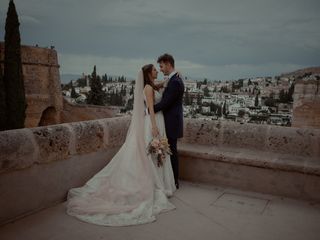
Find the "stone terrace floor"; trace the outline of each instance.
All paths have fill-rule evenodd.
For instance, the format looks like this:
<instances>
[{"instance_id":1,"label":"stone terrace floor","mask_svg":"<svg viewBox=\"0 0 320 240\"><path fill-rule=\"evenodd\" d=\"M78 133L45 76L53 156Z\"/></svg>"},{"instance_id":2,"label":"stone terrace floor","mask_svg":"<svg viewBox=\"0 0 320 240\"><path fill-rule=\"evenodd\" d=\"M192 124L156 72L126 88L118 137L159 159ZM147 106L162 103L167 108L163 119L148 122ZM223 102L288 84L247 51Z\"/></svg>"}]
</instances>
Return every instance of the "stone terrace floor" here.
<instances>
[{"instance_id":1,"label":"stone terrace floor","mask_svg":"<svg viewBox=\"0 0 320 240\"><path fill-rule=\"evenodd\" d=\"M181 187L170 200L176 205L177 209L173 211L159 215L157 220L153 223L143 225L126 227L105 227L86 223L69 216L65 212L65 203L60 204L0 227L0 240L74 240L98 240L106 239L111 240L134 239L138 240L169 239L175 240L226 239L260 240L267 239L273 240L282 239L320 240L320 203L305 202L276 196L255 193L201 184L182 182Z\"/></svg>"}]
</instances>

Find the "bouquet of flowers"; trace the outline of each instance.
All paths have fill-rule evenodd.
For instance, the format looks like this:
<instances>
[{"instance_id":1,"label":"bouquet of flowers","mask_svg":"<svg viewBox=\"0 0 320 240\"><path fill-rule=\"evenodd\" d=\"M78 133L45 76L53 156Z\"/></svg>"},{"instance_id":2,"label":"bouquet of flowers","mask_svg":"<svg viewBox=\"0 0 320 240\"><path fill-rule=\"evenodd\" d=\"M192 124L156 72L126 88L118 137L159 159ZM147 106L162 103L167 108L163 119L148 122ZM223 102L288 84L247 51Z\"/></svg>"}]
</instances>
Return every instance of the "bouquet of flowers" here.
<instances>
[{"instance_id":1,"label":"bouquet of flowers","mask_svg":"<svg viewBox=\"0 0 320 240\"><path fill-rule=\"evenodd\" d=\"M157 160L157 166L160 167L162 166L165 160L166 156L166 154L172 154L170 148L167 138L159 137L154 137L150 142L147 147L147 153L155 156Z\"/></svg>"}]
</instances>

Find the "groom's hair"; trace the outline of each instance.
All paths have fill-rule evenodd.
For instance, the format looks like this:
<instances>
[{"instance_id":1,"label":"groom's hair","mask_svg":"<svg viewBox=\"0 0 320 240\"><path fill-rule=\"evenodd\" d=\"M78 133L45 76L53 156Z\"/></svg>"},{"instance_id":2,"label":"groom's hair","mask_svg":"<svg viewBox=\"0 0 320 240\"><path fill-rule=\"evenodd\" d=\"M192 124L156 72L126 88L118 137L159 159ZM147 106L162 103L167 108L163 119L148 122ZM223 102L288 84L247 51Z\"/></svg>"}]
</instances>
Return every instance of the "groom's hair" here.
<instances>
[{"instance_id":1,"label":"groom's hair","mask_svg":"<svg viewBox=\"0 0 320 240\"><path fill-rule=\"evenodd\" d=\"M157 63L163 62L166 63L170 63L170 64L173 68L175 67L174 63L174 59L173 56L167 53L164 54L158 57Z\"/></svg>"}]
</instances>

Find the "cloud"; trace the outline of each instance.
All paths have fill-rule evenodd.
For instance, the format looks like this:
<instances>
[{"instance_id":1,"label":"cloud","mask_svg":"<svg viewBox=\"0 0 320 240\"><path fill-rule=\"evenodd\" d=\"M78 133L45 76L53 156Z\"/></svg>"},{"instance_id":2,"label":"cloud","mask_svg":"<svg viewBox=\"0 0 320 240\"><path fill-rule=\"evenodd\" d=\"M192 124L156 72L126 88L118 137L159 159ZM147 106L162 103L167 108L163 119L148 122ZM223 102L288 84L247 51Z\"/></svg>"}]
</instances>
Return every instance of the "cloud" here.
<instances>
[{"instance_id":1,"label":"cloud","mask_svg":"<svg viewBox=\"0 0 320 240\"><path fill-rule=\"evenodd\" d=\"M176 61L176 69L181 72L183 75L193 79L200 79L207 78L211 80L227 80L250 77L268 76L272 76L302 68L307 66L302 65L292 64L273 63L257 65L249 64L203 65L181 59ZM146 64L153 63L158 68L156 61L156 59L146 58L134 58L130 59L126 58L108 57L89 55L67 54L59 54L59 62L61 66L60 73L65 74L76 73L80 74L82 73L89 74L93 71L93 66L96 65L98 74L123 75L125 71L127 77L135 78L140 68ZM164 76L160 74L159 77L161 78Z\"/></svg>"},{"instance_id":2,"label":"cloud","mask_svg":"<svg viewBox=\"0 0 320 240\"><path fill-rule=\"evenodd\" d=\"M127 76L134 77L136 76L140 68L144 65L150 63L156 64L154 59L137 58L131 59L125 58L109 57L105 57L93 55L69 54L59 54L59 60L61 67L60 72L64 74L73 73L81 73L83 72L87 74L92 72L94 64L96 65L98 74L103 74L105 73L113 75L122 75L127 72Z\"/></svg>"},{"instance_id":3,"label":"cloud","mask_svg":"<svg viewBox=\"0 0 320 240\"><path fill-rule=\"evenodd\" d=\"M39 25L40 23L40 21L34 17L30 16L23 15L19 17L19 19L21 23L22 24L35 25Z\"/></svg>"},{"instance_id":4,"label":"cloud","mask_svg":"<svg viewBox=\"0 0 320 240\"><path fill-rule=\"evenodd\" d=\"M132 58L134 59L111 57L107 57L92 55L66 54L59 54L60 71L62 74L79 73L91 73L94 65L98 66L97 67L97 72L100 74L108 73L112 75L123 75L125 71L131 77L135 77L140 69L143 65L151 63L157 66L156 59L146 58ZM177 68L182 71L196 70L200 71L206 67L189 61L181 60L176 62Z\"/></svg>"},{"instance_id":5,"label":"cloud","mask_svg":"<svg viewBox=\"0 0 320 240\"><path fill-rule=\"evenodd\" d=\"M180 68L191 76L219 79L226 79L256 75L270 75L290 70L295 67L319 65L320 59L320 34L318 30L320 23L320 0L267 0L200 0L196 1L190 0L94 0L90 1L82 0L57 0L53 1L45 0L14 0L22 23L21 28L23 44L46 46L54 45L61 56L61 71L65 73L72 73L76 74L84 72L90 73L94 64L102 71L135 77L138 67L157 58L157 56L165 52L173 54ZM4 27L5 13L3 9L7 8L7 1L0 1L0 8L0 36L4 36Z\"/></svg>"}]
</instances>

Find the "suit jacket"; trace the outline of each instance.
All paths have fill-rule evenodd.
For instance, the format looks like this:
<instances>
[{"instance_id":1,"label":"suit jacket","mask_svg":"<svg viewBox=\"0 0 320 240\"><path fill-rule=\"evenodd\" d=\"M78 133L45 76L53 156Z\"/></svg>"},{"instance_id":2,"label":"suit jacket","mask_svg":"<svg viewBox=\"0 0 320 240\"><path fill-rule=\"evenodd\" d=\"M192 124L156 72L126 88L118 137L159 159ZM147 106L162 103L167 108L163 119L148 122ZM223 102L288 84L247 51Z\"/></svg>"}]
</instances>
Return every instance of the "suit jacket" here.
<instances>
[{"instance_id":1,"label":"suit jacket","mask_svg":"<svg viewBox=\"0 0 320 240\"><path fill-rule=\"evenodd\" d=\"M162 111L164 115L164 118L166 130L166 134L168 138L179 138L183 137L183 103L184 85L182 79L176 74L169 79L168 84L163 93L162 100L154 106L154 112Z\"/></svg>"}]
</instances>

